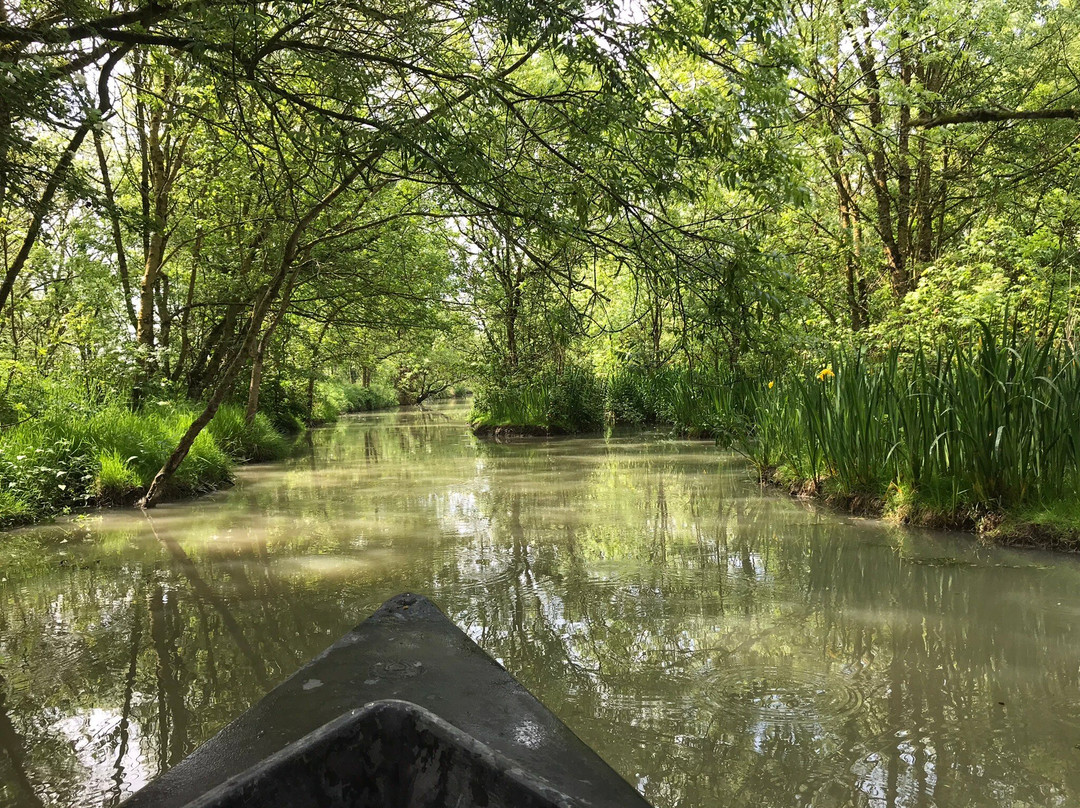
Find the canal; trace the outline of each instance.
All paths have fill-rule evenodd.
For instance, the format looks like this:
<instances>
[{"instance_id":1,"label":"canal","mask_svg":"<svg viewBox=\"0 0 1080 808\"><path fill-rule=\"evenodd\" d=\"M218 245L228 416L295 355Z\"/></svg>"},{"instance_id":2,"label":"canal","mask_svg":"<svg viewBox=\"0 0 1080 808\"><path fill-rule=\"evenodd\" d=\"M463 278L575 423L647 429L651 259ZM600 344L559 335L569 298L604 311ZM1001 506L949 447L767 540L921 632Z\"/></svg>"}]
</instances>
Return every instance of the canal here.
<instances>
[{"instance_id":1,"label":"canal","mask_svg":"<svg viewBox=\"0 0 1080 808\"><path fill-rule=\"evenodd\" d=\"M674 440L660 433L496 443L476 440L467 429L465 406L451 406L354 416L306 436L293 459L240 469L236 487L193 502L167 504L146 516L132 509L97 513L0 536L0 806L110 806L176 762L389 597L404 590L425 593L659 808L1074 806L1080 804L1080 562L1072 556L985 548L968 536L912 531L816 509L756 486L741 459L706 442Z\"/></svg>"}]
</instances>

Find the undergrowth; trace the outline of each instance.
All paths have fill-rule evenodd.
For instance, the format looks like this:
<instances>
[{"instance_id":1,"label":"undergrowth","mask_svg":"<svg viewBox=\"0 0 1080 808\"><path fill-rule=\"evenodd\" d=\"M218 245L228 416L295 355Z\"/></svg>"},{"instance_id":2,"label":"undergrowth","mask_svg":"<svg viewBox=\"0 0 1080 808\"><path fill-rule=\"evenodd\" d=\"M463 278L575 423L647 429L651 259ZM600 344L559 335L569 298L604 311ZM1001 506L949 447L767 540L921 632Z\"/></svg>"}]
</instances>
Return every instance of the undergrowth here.
<instances>
[{"instance_id":1,"label":"undergrowth","mask_svg":"<svg viewBox=\"0 0 1080 808\"><path fill-rule=\"evenodd\" d=\"M19 524L52 516L80 506L126 504L134 501L145 490L197 413L193 407L155 403L136 413L113 405L89 414L62 407L0 433L0 525ZM288 450L288 443L261 413L250 426L245 422L243 408L225 404L207 429L200 434L173 479L168 493L173 497L190 496L208 491L231 481L235 462L281 458Z\"/></svg>"}]
</instances>

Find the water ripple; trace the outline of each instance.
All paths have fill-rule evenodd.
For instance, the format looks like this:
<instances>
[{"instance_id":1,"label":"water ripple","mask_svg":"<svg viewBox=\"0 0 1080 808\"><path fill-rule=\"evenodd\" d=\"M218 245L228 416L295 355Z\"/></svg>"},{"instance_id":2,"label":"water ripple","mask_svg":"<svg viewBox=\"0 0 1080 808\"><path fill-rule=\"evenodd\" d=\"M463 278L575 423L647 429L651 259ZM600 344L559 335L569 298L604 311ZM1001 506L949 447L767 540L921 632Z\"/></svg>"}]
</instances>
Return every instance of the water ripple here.
<instances>
[{"instance_id":1,"label":"water ripple","mask_svg":"<svg viewBox=\"0 0 1080 808\"><path fill-rule=\"evenodd\" d=\"M708 674L702 687L705 701L719 710L742 716L750 720L778 724L813 724L847 718L860 712L866 698L856 683L839 676L805 670L764 665L732 665Z\"/></svg>"}]
</instances>

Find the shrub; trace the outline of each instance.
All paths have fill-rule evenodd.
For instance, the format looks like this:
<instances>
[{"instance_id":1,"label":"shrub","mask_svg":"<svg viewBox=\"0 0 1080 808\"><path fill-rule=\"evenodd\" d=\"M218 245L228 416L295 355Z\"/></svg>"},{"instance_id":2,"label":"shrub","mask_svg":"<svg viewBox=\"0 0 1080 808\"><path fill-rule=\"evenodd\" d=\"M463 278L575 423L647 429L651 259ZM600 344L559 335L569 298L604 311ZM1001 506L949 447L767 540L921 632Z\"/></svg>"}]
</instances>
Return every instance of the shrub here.
<instances>
[{"instance_id":1,"label":"shrub","mask_svg":"<svg viewBox=\"0 0 1080 808\"><path fill-rule=\"evenodd\" d=\"M52 409L36 419L0 433L0 524L10 524L53 515L74 507L95 502L114 504L130 500L136 491L147 487L198 413L191 407L158 401L137 412L113 406L88 415L67 407ZM288 445L261 413L251 425L246 424L241 408L229 405L221 409L210 426L199 435L171 482L169 494L173 496L201 493L231 481L233 460L280 458Z\"/></svg>"},{"instance_id":2,"label":"shrub","mask_svg":"<svg viewBox=\"0 0 1080 808\"><path fill-rule=\"evenodd\" d=\"M608 380L606 388L606 404L608 412L615 423L642 424L666 424L687 435L713 437L726 445L748 430L747 415L750 388L743 382L700 371L693 373L685 367L667 367L659 369L649 369L631 366L618 369Z\"/></svg>"},{"instance_id":3,"label":"shrub","mask_svg":"<svg viewBox=\"0 0 1080 808\"><path fill-rule=\"evenodd\" d=\"M349 384L342 387L348 405L347 412L363 412L392 407L398 404L397 396L391 388L378 383L374 383L368 386Z\"/></svg>"},{"instance_id":4,"label":"shrub","mask_svg":"<svg viewBox=\"0 0 1080 808\"><path fill-rule=\"evenodd\" d=\"M548 401L548 390L542 379L534 380L530 383L512 379L501 379L481 387L476 394L470 419L475 426L490 427L505 426L547 428L546 416Z\"/></svg>"},{"instance_id":5,"label":"shrub","mask_svg":"<svg viewBox=\"0 0 1080 808\"><path fill-rule=\"evenodd\" d=\"M530 428L565 434L599 430L603 426L605 397L603 386L590 369L569 364L560 370L550 370L526 379L506 377L487 385L476 393L471 420L475 427L500 427Z\"/></svg>"},{"instance_id":6,"label":"shrub","mask_svg":"<svg viewBox=\"0 0 1080 808\"><path fill-rule=\"evenodd\" d=\"M570 365L551 376L547 383L549 390L545 416L546 426L553 431L571 433L594 431L602 429L604 421L604 389L591 369Z\"/></svg>"},{"instance_id":7,"label":"shrub","mask_svg":"<svg viewBox=\"0 0 1080 808\"><path fill-rule=\"evenodd\" d=\"M605 406L614 423L639 425L655 422L655 410L650 406L649 395L649 386L652 376L648 371L639 368L621 367L615 371L607 381L605 392Z\"/></svg>"},{"instance_id":8,"label":"shrub","mask_svg":"<svg viewBox=\"0 0 1080 808\"><path fill-rule=\"evenodd\" d=\"M349 402L342 386L332 382L320 381L316 383L316 390L314 406L311 415L311 422L316 424L323 423L330 423L338 419L340 415L349 411Z\"/></svg>"}]
</instances>

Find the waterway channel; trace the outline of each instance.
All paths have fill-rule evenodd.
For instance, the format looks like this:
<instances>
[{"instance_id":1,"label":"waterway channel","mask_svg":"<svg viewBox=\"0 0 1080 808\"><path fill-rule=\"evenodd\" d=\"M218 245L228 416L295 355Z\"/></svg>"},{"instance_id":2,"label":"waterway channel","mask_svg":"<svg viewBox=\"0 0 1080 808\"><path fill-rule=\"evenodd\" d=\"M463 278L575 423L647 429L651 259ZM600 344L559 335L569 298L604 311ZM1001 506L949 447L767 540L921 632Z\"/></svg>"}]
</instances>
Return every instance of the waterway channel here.
<instances>
[{"instance_id":1,"label":"waterway channel","mask_svg":"<svg viewBox=\"0 0 1080 808\"><path fill-rule=\"evenodd\" d=\"M146 516L134 510L106 511L0 536L0 806L110 806L180 759L389 597L401 591L424 592L659 808L842 808L1080 806L1080 560L1070 555L985 548L968 536L912 531L814 508L756 486L741 459L706 442L674 440L660 432L496 443L472 437L461 405L357 416L312 433L291 460L240 469L236 486L197 501L164 505Z\"/></svg>"}]
</instances>

